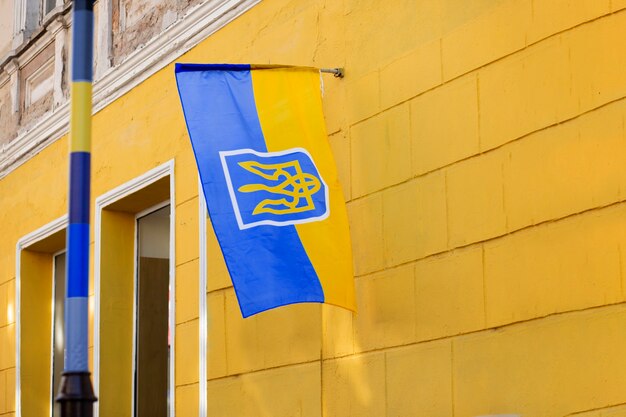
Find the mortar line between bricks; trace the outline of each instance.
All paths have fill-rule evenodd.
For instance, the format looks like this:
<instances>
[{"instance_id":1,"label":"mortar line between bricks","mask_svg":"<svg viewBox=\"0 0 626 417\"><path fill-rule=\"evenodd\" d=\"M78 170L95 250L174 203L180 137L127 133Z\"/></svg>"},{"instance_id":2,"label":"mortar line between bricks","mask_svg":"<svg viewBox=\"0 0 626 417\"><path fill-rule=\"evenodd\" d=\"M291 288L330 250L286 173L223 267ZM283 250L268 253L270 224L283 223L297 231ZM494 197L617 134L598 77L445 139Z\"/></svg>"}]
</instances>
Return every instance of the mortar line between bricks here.
<instances>
[{"instance_id":1,"label":"mortar line between bricks","mask_svg":"<svg viewBox=\"0 0 626 417\"><path fill-rule=\"evenodd\" d=\"M626 95L610 101L566 119L535 130L492 148L449 163L428 171L414 175L404 180L381 188L363 195L351 199L345 202L348 203L355 202L384 191L407 183L416 179L424 177L433 174L451 167L457 164L471 160L491 153L509 146L531 136L550 129L561 126L576 120L592 113L603 109L626 99Z\"/></svg>"},{"instance_id":2,"label":"mortar line between bricks","mask_svg":"<svg viewBox=\"0 0 626 417\"><path fill-rule=\"evenodd\" d=\"M597 306L593 306L581 309L554 313L518 321L471 331L424 340L358 352L326 358L304 361L272 366L264 368L251 370L249 371L207 379L208 382L211 382L269 371L298 366L317 363L323 366L324 362L328 362L343 358L363 356L374 353L388 351L392 349L402 348L417 345L450 339L451 341L455 338L505 328L510 328L522 325L526 323L536 322L560 316L581 314L590 311L604 309L615 309L626 306L626 302L619 302ZM197 382L187 384L177 385L177 387L197 384ZM0 369L0 371L10 370L16 368L13 366L4 369Z\"/></svg>"},{"instance_id":3,"label":"mortar line between bricks","mask_svg":"<svg viewBox=\"0 0 626 417\"><path fill-rule=\"evenodd\" d=\"M352 357L356 357L368 355L376 353L384 353L394 349L398 349L441 341L449 340L453 342L455 338L475 335L484 332L492 332L496 330L505 328L510 329L529 323L538 322L561 316L583 314L590 311L605 309L614 309L626 307L626 302L619 302L597 306L593 306L581 309L564 311L531 318L528 319L480 329L413 342L361 351L348 354L325 358L279 365L269 367L260 369L256 369L245 372L208 379L208 382L211 382L269 371L298 366L317 363L322 367L324 363Z\"/></svg>"},{"instance_id":4,"label":"mortar line between bricks","mask_svg":"<svg viewBox=\"0 0 626 417\"><path fill-rule=\"evenodd\" d=\"M581 27L626 11L626 6L616 11L613 11L586 21L578 23L577 25L573 26L539 39L533 42L511 52L451 78L441 83L420 92L411 97L394 104L366 117L348 123L348 128L373 118L388 110L392 109L453 82L474 72L477 72L489 66L535 46L554 37L556 37L577 29ZM379 72L391 64L391 62L377 70Z\"/></svg>"},{"instance_id":5,"label":"mortar line between bricks","mask_svg":"<svg viewBox=\"0 0 626 417\"><path fill-rule=\"evenodd\" d=\"M193 382L181 384L175 384L175 388L179 388L188 387L195 385L199 385L199 381L195 381L197 382Z\"/></svg>"},{"instance_id":6,"label":"mortar line between bricks","mask_svg":"<svg viewBox=\"0 0 626 417\"><path fill-rule=\"evenodd\" d=\"M232 284L226 287L220 288L219 288L208 291L207 290L207 295L209 295L213 294L233 288L233 286Z\"/></svg>"},{"instance_id":7,"label":"mortar line between bricks","mask_svg":"<svg viewBox=\"0 0 626 417\"><path fill-rule=\"evenodd\" d=\"M182 205L187 203L194 199L199 197L199 195L197 194L195 195L190 197L182 201L178 202L176 202L175 207L177 208Z\"/></svg>"},{"instance_id":8,"label":"mortar line between bricks","mask_svg":"<svg viewBox=\"0 0 626 417\"><path fill-rule=\"evenodd\" d=\"M582 414L595 411L599 411L606 410L612 408L626 405L626 403L616 403L618 404L613 404L591 409L583 410L574 412L566 415L565 417L573 417Z\"/></svg>"},{"instance_id":9,"label":"mortar line between bricks","mask_svg":"<svg viewBox=\"0 0 626 417\"><path fill-rule=\"evenodd\" d=\"M399 349L408 347L449 340L452 342L457 338L475 335L486 332L492 332L504 329L516 328L526 324L539 322L559 317L559 316L578 315L591 311L605 309L624 309L626 306L626 302L620 300L619 302L587 307L581 309L577 309L547 314L513 322L496 325L474 330L448 335L390 346L375 348L349 354L344 354L332 357L324 358L322 362L329 362L335 360L368 355L376 353L387 352L394 349Z\"/></svg>"},{"instance_id":10,"label":"mortar line between bricks","mask_svg":"<svg viewBox=\"0 0 626 417\"><path fill-rule=\"evenodd\" d=\"M1 330L8 327L17 324L14 322L10 323L7 323L3 325L0 326L0 330Z\"/></svg>"},{"instance_id":11,"label":"mortar line between bricks","mask_svg":"<svg viewBox=\"0 0 626 417\"><path fill-rule=\"evenodd\" d=\"M313 364L319 364L321 368L323 364L323 360L317 358L312 360L311 360L271 366L269 367L240 372L234 374L219 376L219 377L207 379L209 383L222 380L241 377L245 375L251 375L269 371L277 370L286 368L306 365Z\"/></svg>"},{"instance_id":12,"label":"mortar line between bricks","mask_svg":"<svg viewBox=\"0 0 626 417\"><path fill-rule=\"evenodd\" d=\"M175 267L177 268L186 265L190 263L198 260L199 258L200 257L195 257L195 258L188 260L185 261L179 264L176 264Z\"/></svg>"},{"instance_id":13,"label":"mortar line between bricks","mask_svg":"<svg viewBox=\"0 0 626 417\"><path fill-rule=\"evenodd\" d=\"M560 222L581 215L587 214L596 211L608 210L612 208L626 203L626 199L620 199L620 200L591 208L586 209L557 218L549 219L513 230L506 233L479 241L457 246L441 251L437 252L418 258L388 266L380 269L373 270L363 274L355 275L355 278L361 278L388 270L397 268L417 262L432 258L458 250L466 249L505 238L536 227Z\"/></svg>"},{"instance_id":14,"label":"mortar line between bricks","mask_svg":"<svg viewBox=\"0 0 626 417\"><path fill-rule=\"evenodd\" d=\"M193 318L180 322L178 322L174 325L178 326L190 323L191 322L200 320L199 319L199 317L193 317Z\"/></svg>"}]
</instances>

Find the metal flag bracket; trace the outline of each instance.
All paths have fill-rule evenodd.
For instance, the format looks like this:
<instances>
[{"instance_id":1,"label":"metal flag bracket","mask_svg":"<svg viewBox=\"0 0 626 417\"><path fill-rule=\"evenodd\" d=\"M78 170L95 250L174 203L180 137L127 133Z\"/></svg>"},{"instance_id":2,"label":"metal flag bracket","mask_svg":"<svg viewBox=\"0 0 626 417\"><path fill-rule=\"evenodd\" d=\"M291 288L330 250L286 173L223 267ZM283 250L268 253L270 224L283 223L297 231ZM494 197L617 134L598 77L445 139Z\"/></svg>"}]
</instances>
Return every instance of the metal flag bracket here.
<instances>
[{"instance_id":1,"label":"metal flag bracket","mask_svg":"<svg viewBox=\"0 0 626 417\"><path fill-rule=\"evenodd\" d=\"M338 68L321 68L320 71L322 73L329 73L334 74L334 77L339 78L344 78L345 74L344 68Z\"/></svg>"}]
</instances>

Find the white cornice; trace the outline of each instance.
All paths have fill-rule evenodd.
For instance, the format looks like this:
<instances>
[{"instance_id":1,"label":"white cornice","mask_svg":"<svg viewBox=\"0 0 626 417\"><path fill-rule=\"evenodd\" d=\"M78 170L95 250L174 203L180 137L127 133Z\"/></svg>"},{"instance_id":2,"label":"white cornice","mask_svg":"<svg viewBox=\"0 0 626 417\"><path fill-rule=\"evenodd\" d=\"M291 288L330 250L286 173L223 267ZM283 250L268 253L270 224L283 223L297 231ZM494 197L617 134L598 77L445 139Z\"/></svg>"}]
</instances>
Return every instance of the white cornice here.
<instances>
[{"instance_id":1,"label":"white cornice","mask_svg":"<svg viewBox=\"0 0 626 417\"><path fill-rule=\"evenodd\" d=\"M216 31L235 19L262 0L211 0L192 9L187 16L171 26L143 47L132 54L120 64L110 69L98 80L94 83L94 114L98 112L183 54ZM37 124L0 148L0 178L4 177L66 133L69 127L69 103L66 102L52 112L43 117Z\"/></svg>"}]
</instances>

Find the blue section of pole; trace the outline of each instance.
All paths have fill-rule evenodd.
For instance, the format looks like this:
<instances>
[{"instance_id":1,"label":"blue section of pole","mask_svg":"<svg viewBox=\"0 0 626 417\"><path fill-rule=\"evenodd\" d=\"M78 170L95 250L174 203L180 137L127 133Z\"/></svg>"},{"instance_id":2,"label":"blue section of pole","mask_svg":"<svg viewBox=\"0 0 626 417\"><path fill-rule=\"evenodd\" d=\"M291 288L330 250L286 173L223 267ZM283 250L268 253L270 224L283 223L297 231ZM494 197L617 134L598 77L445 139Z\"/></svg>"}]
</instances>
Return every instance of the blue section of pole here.
<instances>
[{"instance_id":1,"label":"blue section of pole","mask_svg":"<svg viewBox=\"0 0 626 417\"><path fill-rule=\"evenodd\" d=\"M72 74L72 81L92 81L93 51L93 11L86 9L78 10L74 8L73 21L73 36L72 43L73 49Z\"/></svg>"},{"instance_id":2,"label":"blue section of pole","mask_svg":"<svg viewBox=\"0 0 626 417\"><path fill-rule=\"evenodd\" d=\"M69 224L89 224L90 196L90 181L88 181L90 174L90 163L91 155L87 152L70 152L70 185L69 214Z\"/></svg>"},{"instance_id":3,"label":"blue section of pole","mask_svg":"<svg viewBox=\"0 0 626 417\"><path fill-rule=\"evenodd\" d=\"M89 129L74 129L75 126L91 126L87 121L91 116L91 108L87 109L82 108L90 105L91 100L86 100L72 89L72 128L70 134L70 150L80 149L82 151L70 153L69 229L67 236L68 261L67 268L67 283L65 328L66 334L65 371L81 371L88 372L87 362L83 359L87 357L88 334L87 330L88 316L87 302L78 299L87 300L88 293L89 269L90 162L91 158L89 146L91 133ZM93 42L93 1L74 1L72 44L72 82L92 82ZM85 308L68 308L77 303Z\"/></svg>"},{"instance_id":4,"label":"blue section of pole","mask_svg":"<svg viewBox=\"0 0 626 417\"><path fill-rule=\"evenodd\" d=\"M89 281L90 207L91 157L90 153L91 133L91 85L93 68L93 0L74 0L73 9L72 50L72 82L70 147L69 198L69 227L67 235L67 277L65 305L65 343L64 371L62 375L59 393L55 400L61 404L61 417L93 417L93 404L96 400L91 382L88 363L88 328L89 312L88 291Z\"/></svg>"},{"instance_id":5,"label":"blue section of pole","mask_svg":"<svg viewBox=\"0 0 626 417\"><path fill-rule=\"evenodd\" d=\"M65 356L65 372L88 372L88 297L70 297L66 300L65 313L66 326L68 325L74 330L67 333Z\"/></svg>"}]
</instances>

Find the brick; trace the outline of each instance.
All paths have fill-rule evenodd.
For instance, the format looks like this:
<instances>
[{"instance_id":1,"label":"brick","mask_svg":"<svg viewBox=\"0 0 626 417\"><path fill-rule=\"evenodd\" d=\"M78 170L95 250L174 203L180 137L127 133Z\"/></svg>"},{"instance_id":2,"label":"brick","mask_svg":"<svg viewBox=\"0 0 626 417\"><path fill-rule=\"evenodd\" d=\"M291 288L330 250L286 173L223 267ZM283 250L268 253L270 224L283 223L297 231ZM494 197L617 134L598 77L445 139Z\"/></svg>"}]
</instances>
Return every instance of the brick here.
<instances>
[{"instance_id":1,"label":"brick","mask_svg":"<svg viewBox=\"0 0 626 417\"><path fill-rule=\"evenodd\" d=\"M400 182L409 178L411 174L411 144L409 116L409 108L407 104L403 104L356 125L351 128L351 181L353 197L359 197Z\"/></svg>"},{"instance_id":2,"label":"brick","mask_svg":"<svg viewBox=\"0 0 626 417\"><path fill-rule=\"evenodd\" d=\"M482 246L474 246L466 249L457 250L438 256L419 261L415 264L416 294L416 328L417 340L426 340L439 338L477 330L484 328L485 322L485 311L484 302Z\"/></svg>"},{"instance_id":3,"label":"brick","mask_svg":"<svg viewBox=\"0 0 626 417\"><path fill-rule=\"evenodd\" d=\"M626 221L626 206L621 205L597 211L521 231L485 244L485 295L488 326L497 326L507 323L539 317L554 313L587 308L621 301L624 297L621 290L619 246L625 243Z\"/></svg>"},{"instance_id":4,"label":"brick","mask_svg":"<svg viewBox=\"0 0 626 417\"><path fill-rule=\"evenodd\" d=\"M552 1L541 1L533 2L533 7L532 22L528 27L528 43L532 43L556 33L573 27L579 24L596 18L605 14L609 13L611 0L554 0Z\"/></svg>"},{"instance_id":5,"label":"brick","mask_svg":"<svg viewBox=\"0 0 626 417\"><path fill-rule=\"evenodd\" d=\"M190 140L186 134L185 137L181 138L182 148L176 156L175 163L175 191L176 203L179 204L198 196L199 191L198 176L198 171Z\"/></svg>"},{"instance_id":6,"label":"brick","mask_svg":"<svg viewBox=\"0 0 626 417\"><path fill-rule=\"evenodd\" d=\"M458 0L441 0L442 7L443 33L446 34L456 29L461 26L465 25L472 21L480 18L492 13L496 7L505 1L501 0L495 2L492 0L480 0L464 3L461 7L457 1Z\"/></svg>"},{"instance_id":7,"label":"brick","mask_svg":"<svg viewBox=\"0 0 626 417\"><path fill-rule=\"evenodd\" d=\"M566 416L578 410L589 410L623 402L623 387L626 383L626 358L623 354L626 344L626 335L622 330L626 322L626 309L621 305L548 318L494 331L488 331L455 339L453 368L454 382L454 415L471 416L512 413L525 416Z\"/></svg>"},{"instance_id":8,"label":"brick","mask_svg":"<svg viewBox=\"0 0 626 417\"><path fill-rule=\"evenodd\" d=\"M386 390L385 375L385 353L381 352L352 356L344 358L325 361L322 366L322 407L324 416L361 417L377 417L385 415L385 394Z\"/></svg>"},{"instance_id":9,"label":"brick","mask_svg":"<svg viewBox=\"0 0 626 417\"><path fill-rule=\"evenodd\" d=\"M419 46L408 54L392 62L380 70L381 98L381 107L385 109L407 100L425 91L438 85L442 82L441 65L441 48L440 41L436 40Z\"/></svg>"},{"instance_id":10,"label":"brick","mask_svg":"<svg viewBox=\"0 0 626 417\"><path fill-rule=\"evenodd\" d=\"M193 417L198 416L199 410L199 385L196 384L176 387L175 392L175 401L176 415L183 417Z\"/></svg>"},{"instance_id":11,"label":"brick","mask_svg":"<svg viewBox=\"0 0 626 417\"><path fill-rule=\"evenodd\" d=\"M176 323L182 323L197 318L199 314L199 297L198 293L199 289L198 273L199 263L198 259L176 267Z\"/></svg>"},{"instance_id":12,"label":"brick","mask_svg":"<svg viewBox=\"0 0 626 417\"><path fill-rule=\"evenodd\" d=\"M436 172L387 190L383 194L383 209L385 264L391 266L416 259L445 250L447 241L446 205L445 192L445 175L441 172Z\"/></svg>"},{"instance_id":13,"label":"brick","mask_svg":"<svg viewBox=\"0 0 626 417\"><path fill-rule=\"evenodd\" d=\"M8 283L4 284L0 284L0 327L5 326L8 322Z\"/></svg>"},{"instance_id":14,"label":"brick","mask_svg":"<svg viewBox=\"0 0 626 417\"><path fill-rule=\"evenodd\" d=\"M415 329L416 323L415 312L416 311L414 269L412 264L399 267L357 279L355 285L359 311L354 318L355 336L355 350L360 351L365 351L415 342Z\"/></svg>"},{"instance_id":15,"label":"brick","mask_svg":"<svg viewBox=\"0 0 626 417\"><path fill-rule=\"evenodd\" d=\"M7 408L6 406L7 400L7 396L11 394L12 393L7 392L7 386L6 379L7 371L0 371L0 414L3 414L7 412Z\"/></svg>"},{"instance_id":16,"label":"brick","mask_svg":"<svg viewBox=\"0 0 626 417\"><path fill-rule=\"evenodd\" d=\"M194 383L198 382L199 356L198 320L194 320L176 326L175 341L176 339L175 352L175 374L176 372L175 381L176 386Z\"/></svg>"},{"instance_id":17,"label":"brick","mask_svg":"<svg viewBox=\"0 0 626 417\"><path fill-rule=\"evenodd\" d=\"M16 371L15 368L10 368L12 369L7 370L5 375L6 377L6 410L9 412L14 412L16 408L15 405L15 395L16 391L15 386Z\"/></svg>"},{"instance_id":18,"label":"brick","mask_svg":"<svg viewBox=\"0 0 626 417\"><path fill-rule=\"evenodd\" d=\"M443 36L442 43L443 78L449 80L525 47L526 43L526 32L531 19L531 0L507 0L496 3L491 9L485 9L477 16ZM452 7L461 7L456 4Z\"/></svg>"},{"instance_id":19,"label":"brick","mask_svg":"<svg viewBox=\"0 0 626 417\"><path fill-rule=\"evenodd\" d=\"M353 0L345 3L346 33L346 67L357 75L366 73L376 68L381 62L386 63L404 55L424 44L437 39L441 36L441 3L427 0L394 2L379 0L365 2ZM380 30L384 28L410 28L410 36L398 36L398 31L392 30Z\"/></svg>"},{"instance_id":20,"label":"brick","mask_svg":"<svg viewBox=\"0 0 626 417\"><path fill-rule=\"evenodd\" d=\"M7 249L0 252L0 285L12 279L14 279L15 275L15 247Z\"/></svg>"},{"instance_id":21,"label":"brick","mask_svg":"<svg viewBox=\"0 0 626 417\"><path fill-rule=\"evenodd\" d=\"M321 350L321 314L319 305L311 304L296 304L275 309L244 319L241 314L234 292L229 289L226 295L226 353L228 375L236 374L250 371L319 359Z\"/></svg>"},{"instance_id":22,"label":"brick","mask_svg":"<svg viewBox=\"0 0 626 417\"><path fill-rule=\"evenodd\" d=\"M314 303L294 304L270 310L259 315L258 324L258 347L262 354L264 368L312 361L320 359L321 349L321 305Z\"/></svg>"},{"instance_id":23,"label":"brick","mask_svg":"<svg viewBox=\"0 0 626 417\"><path fill-rule=\"evenodd\" d=\"M453 417L452 402L452 350L450 341L438 341L430 343L414 345L404 348L390 350L386 354L386 384L387 390L386 417L423 416Z\"/></svg>"},{"instance_id":24,"label":"brick","mask_svg":"<svg viewBox=\"0 0 626 417\"><path fill-rule=\"evenodd\" d=\"M449 168L446 175L449 243L452 248L480 241L500 235L506 232L506 219L503 201L503 177L502 173L505 160L503 152L496 151L461 162Z\"/></svg>"},{"instance_id":25,"label":"brick","mask_svg":"<svg viewBox=\"0 0 626 417\"><path fill-rule=\"evenodd\" d=\"M579 100L581 111L586 111L613 100L626 96L626 58L625 54L614 53L610 47L598 47L598 45L610 45L617 39L626 39L626 14L619 13L614 15L594 21L564 35L564 39L570 46L572 70L571 78L573 95Z\"/></svg>"},{"instance_id":26,"label":"brick","mask_svg":"<svg viewBox=\"0 0 626 417\"><path fill-rule=\"evenodd\" d=\"M265 24L272 29L258 31L252 39L250 47L245 51L250 62L295 64L300 63L310 63L318 46L318 22L319 14L316 7L306 5L300 7L297 13L292 13L288 19L280 20L273 19ZM290 42L284 42L288 36ZM254 27L259 27L258 21Z\"/></svg>"},{"instance_id":27,"label":"brick","mask_svg":"<svg viewBox=\"0 0 626 417\"><path fill-rule=\"evenodd\" d=\"M572 72L568 45L562 41L562 36L556 36L482 69L479 74L480 83L479 88L481 149L486 150L494 148L521 136L553 124L570 117L578 113L578 97L572 93L570 78L567 74Z\"/></svg>"},{"instance_id":28,"label":"brick","mask_svg":"<svg viewBox=\"0 0 626 417\"><path fill-rule=\"evenodd\" d=\"M626 144L622 124L626 109L626 100L585 115L577 119L532 135L507 147L509 160L504 169L505 197L509 231L547 220L554 219L596 207L610 204L626 197L626 171L623 167L623 157L626 153Z\"/></svg>"},{"instance_id":29,"label":"brick","mask_svg":"<svg viewBox=\"0 0 626 417\"><path fill-rule=\"evenodd\" d=\"M338 178L343 192L344 198L348 202L351 198L351 170L350 147L350 141L346 136L344 132L339 132L329 137L329 141L336 165Z\"/></svg>"},{"instance_id":30,"label":"brick","mask_svg":"<svg viewBox=\"0 0 626 417\"><path fill-rule=\"evenodd\" d=\"M322 329L323 333L322 338L322 352L323 358L329 358L349 355L354 353L355 341L353 328L354 328L353 322L355 314L349 310L330 305L322 304Z\"/></svg>"},{"instance_id":31,"label":"brick","mask_svg":"<svg viewBox=\"0 0 626 417\"><path fill-rule=\"evenodd\" d=\"M383 203L382 194L378 193L349 203L347 207L353 251L354 267L355 275L361 275L383 268Z\"/></svg>"},{"instance_id":32,"label":"brick","mask_svg":"<svg viewBox=\"0 0 626 417\"><path fill-rule=\"evenodd\" d=\"M232 282L220 247L209 217L207 215L206 246L207 244L207 291L209 292L230 287L232 287Z\"/></svg>"},{"instance_id":33,"label":"brick","mask_svg":"<svg viewBox=\"0 0 626 417\"><path fill-rule=\"evenodd\" d=\"M313 64L317 67L340 66L345 67L346 25L346 20L344 17L344 7L343 3L335 2L325 2L316 4L317 12L317 35L316 48L312 60ZM328 75L324 77L325 82L341 84L341 80Z\"/></svg>"},{"instance_id":34,"label":"brick","mask_svg":"<svg viewBox=\"0 0 626 417\"><path fill-rule=\"evenodd\" d=\"M346 102L346 89L343 84L334 84L344 81L339 79L331 81L327 77L323 79L324 93L322 99L324 117L328 134L334 134L347 128L347 115L345 110Z\"/></svg>"},{"instance_id":35,"label":"brick","mask_svg":"<svg viewBox=\"0 0 626 417\"><path fill-rule=\"evenodd\" d=\"M176 226L175 230L176 236L175 254L176 254L175 262L177 266L197 258L199 254L198 217L198 199L194 198L177 206L175 211L176 221Z\"/></svg>"},{"instance_id":36,"label":"brick","mask_svg":"<svg viewBox=\"0 0 626 417\"><path fill-rule=\"evenodd\" d=\"M348 73L346 76L346 95L345 110L350 124L357 122L373 115L379 112L381 108L380 103L380 89L379 72L376 71L352 80Z\"/></svg>"},{"instance_id":37,"label":"brick","mask_svg":"<svg viewBox=\"0 0 626 417\"><path fill-rule=\"evenodd\" d=\"M599 412L600 413L599 417L626 417L626 406L620 406L612 407L604 409Z\"/></svg>"},{"instance_id":38,"label":"brick","mask_svg":"<svg viewBox=\"0 0 626 417\"><path fill-rule=\"evenodd\" d=\"M319 362L314 363L285 367L233 377L208 382L208 415L216 417L245 416L272 417L290 417L294 416L311 417L321 417L320 402L320 366Z\"/></svg>"},{"instance_id":39,"label":"brick","mask_svg":"<svg viewBox=\"0 0 626 417\"><path fill-rule=\"evenodd\" d=\"M614 12L621 10L625 8L626 8L626 0L611 0L611 11Z\"/></svg>"},{"instance_id":40,"label":"brick","mask_svg":"<svg viewBox=\"0 0 626 417\"><path fill-rule=\"evenodd\" d=\"M225 292L225 326L227 369L228 375L244 373L263 368L263 357L258 345L258 324L259 316L255 315L245 319L243 319L234 291L230 289Z\"/></svg>"},{"instance_id":41,"label":"brick","mask_svg":"<svg viewBox=\"0 0 626 417\"><path fill-rule=\"evenodd\" d=\"M2 354L0 356L0 370L4 370L15 366L15 325L13 324L0 328L0 345Z\"/></svg>"},{"instance_id":42,"label":"brick","mask_svg":"<svg viewBox=\"0 0 626 417\"><path fill-rule=\"evenodd\" d=\"M477 77L473 74L466 77L461 78L420 96L411 101L412 170L414 174L421 174L441 167L475 154L479 152Z\"/></svg>"},{"instance_id":43,"label":"brick","mask_svg":"<svg viewBox=\"0 0 626 417\"><path fill-rule=\"evenodd\" d=\"M208 379L212 379L222 377L227 374L226 341L225 312L225 291L217 291L207 295L207 371Z\"/></svg>"}]
</instances>

